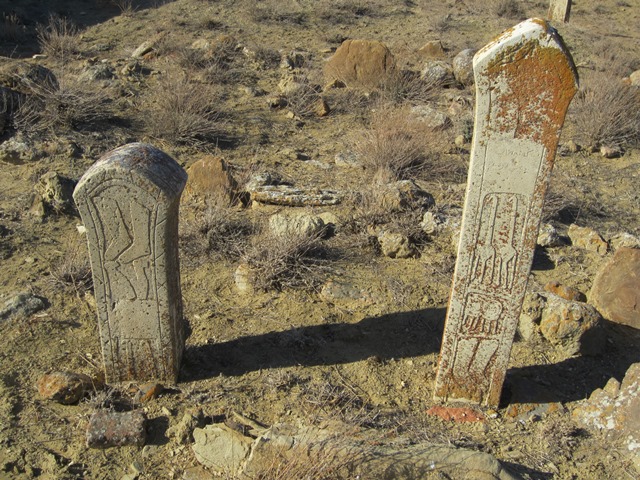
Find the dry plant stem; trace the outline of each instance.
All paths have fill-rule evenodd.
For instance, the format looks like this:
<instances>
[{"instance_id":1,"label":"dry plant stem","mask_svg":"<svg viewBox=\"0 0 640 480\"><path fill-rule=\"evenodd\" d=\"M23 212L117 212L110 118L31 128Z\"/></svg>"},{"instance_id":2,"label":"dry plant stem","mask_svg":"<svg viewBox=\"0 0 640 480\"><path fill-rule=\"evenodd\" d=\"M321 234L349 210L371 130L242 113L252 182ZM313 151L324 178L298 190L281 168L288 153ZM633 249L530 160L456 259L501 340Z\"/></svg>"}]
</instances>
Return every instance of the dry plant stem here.
<instances>
[{"instance_id":1,"label":"dry plant stem","mask_svg":"<svg viewBox=\"0 0 640 480\"><path fill-rule=\"evenodd\" d=\"M66 18L55 15L50 15L48 25L39 25L36 29L38 41L43 53L63 61L68 57L76 55L80 52L79 45L80 41L78 33L78 30L72 22Z\"/></svg>"}]
</instances>

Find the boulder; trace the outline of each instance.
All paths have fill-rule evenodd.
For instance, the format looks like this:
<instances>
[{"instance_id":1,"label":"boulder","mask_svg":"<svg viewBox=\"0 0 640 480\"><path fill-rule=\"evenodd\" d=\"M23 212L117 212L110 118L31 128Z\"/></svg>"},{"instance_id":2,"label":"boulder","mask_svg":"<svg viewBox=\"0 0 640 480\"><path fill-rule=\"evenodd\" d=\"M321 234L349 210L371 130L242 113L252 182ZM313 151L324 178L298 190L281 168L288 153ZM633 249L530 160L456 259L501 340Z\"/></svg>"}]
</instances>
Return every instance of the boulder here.
<instances>
[{"instance_id":1,"label":"boulder","mask_svg":"<svg viewBox=\"0 0 640 480\"><path fill-rule=\"evenodd\" d=\"M550 293L547 297L547 303L543 310L540 325L540 330L543 336L551 343L559 347L567 358L579 353L587 355L595 355L601 353L605 343L604 331L600 328L601 317L594 307L586 303L569 301Z\"/></svg>"},{"instance_id":2,"label":"boulder","mask_svg":"<svg viewBox=\"0 0 640 480\"><path fill-rule=\"evenodd\" d=\"M620 247L609 261L602 266L595 278L588 299L607 320L640 329L640 249Z\"/></svg>"},{"instance_id":3,"label":"boulder","mask_svg":"<svg viewBox=\"0 0 640 480\"><path fill-rule=\"evenodd\" d=\"M77 182L54 171L50 171L43 175L39 180L34 187L35 192L39 199L43 204L46 212L63 213L71 213L75 212L75 204L73 198L73 192Z\"/></svg>"},{"instance_id":4,"label":"boulder","mask_svg":"<svg viewBox=\"0 0 640 480\"><path fill-rule=\"evenodd\" d=\"M341 81L350 86L377 87L395 68L395 60L389 49L382 43L378 41L350 39L343 42L326 64L325 73L329 81L336 79Z\"/></svg>"},{"instance_id":5,"label":"boulder","mask_svg":"<svg viewBox=\"0 0 640 480\"><path fill-rule=\"evenodd\" d=\"M453 73L456 80L461 84L465 86L473 85L474 81L473 66L473 58L476 52L474 49L465 49L456 55L453 60Z\"/></svg>"}]
</instances>

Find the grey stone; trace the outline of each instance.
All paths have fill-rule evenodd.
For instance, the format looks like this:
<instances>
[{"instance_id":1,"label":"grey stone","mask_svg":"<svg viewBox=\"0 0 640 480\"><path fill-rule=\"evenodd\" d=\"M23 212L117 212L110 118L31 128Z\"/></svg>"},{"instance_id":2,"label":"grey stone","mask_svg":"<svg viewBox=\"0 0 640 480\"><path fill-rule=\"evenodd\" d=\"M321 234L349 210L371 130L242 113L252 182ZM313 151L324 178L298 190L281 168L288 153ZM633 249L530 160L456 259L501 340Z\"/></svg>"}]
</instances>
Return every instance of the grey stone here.
<instances>
[{"instance_id":1,"label":"grey stone","mask_svg":"<svg viewBox=\"0 0 640 480\"><path fill-rule=\"evenodd\" d=\"M251 446L252 440L249 438L223 424L216 424L208 425L203 428L196 428L193 433L195 442L192 448L197 460L203 465L209 468L217 475L226 475L233 479L240 473L244 466L245 461L249 454Z\"/></svg>"},{"instance_id":2,"label":"grey stone","mask_svg":"<svg viewBox=\"0 0 640 480\"><path fill-rule=\"evenodd\" d=\"M75 205L73 201L73 192L77 182L72 179L51 170L41 177L34 188L36 193L44 204L47 210L57 213L72 213L75 209Z\"/></svg>"},{"instance_id":3,"label":"grey stone","mask_svg":"<svg viewBox=\"0 0 640 480\"><path fill-rule=\"evenodd\" d=\"M311 207L316 206L336 205L341 202L342 197L338 192L326 190L310 189L303 189L287 185L267 185L249 190L252 200L262 203L275 205L294 206L300 207L305 206Z\"/></svg>"},{"instance_id":4,"label":"grey stone","mask_svg":"<svg viewBox=\"0 0 640 480\"><path fill-rule=\"evenodd\" d=\"M540 226L538 234L537 241L537 245L544 247L558 247L564 245L564 242L560 236L555 228L550 224L544 224Z\"/></svg>"},{"instance_id":5,"label":"grey stone","mask_svg":"<svg viewBox=\"0 0 640 480\"><path fill-rule=\"evenodd\" d=\"M473 59L476 89L475 126L461 234L435 389L435 398L443 400L465 400L491 406L498 405L532 263L546 187L552 169L560 131L570 102L577 89L577 80L572 60L556 31L540 19L531 19L511 28L478 52ZM461 83L468 84L472 51L464 51L454 61L454 72Z\"/></svg>"},{"instance_id":6,"label":"grey stone","mask_svg":"<svg viewBox=\"0 0 640 480\"><path fill-rule=\"evenodd\" d=\"M323 285L319 295L323 301L349 309L356 310L374 304L375 300L373 296L365 290L345 281L335 280L329 280Z\"/></svg>"},{"instance_id":7,"label":"grey stone","mask_svg":"<svg viewBox=\"0 0 640 480\"><path fill-rule=\"evenodd\" d=\"M103 449L112 447L131 446L144 446L146 439L145 427L146 417L144 413L140 411L123 412L101 411L93 413L90 419L86 434L86 443L88 448L99 448Z\"/></svg>"},{"instance_id":8,"label":"grey stone","mask_svg":"<svg viewBox=\"0 0 640 480\"><path fill-rule=\"evenodd\" d=\"M10 298L4 303L4 307L0 311L0 321L6 320L11 317L20 316L29 316L39 311L43 310L47 307L46 300L43 298L30 293L21 293Z\"/></svg>"},{"instance_id":9,"label":"grey stone","mask_svg":"<svg viewBox=\"0 0 640 480\"><path fill-rule=\"evenodd\" d=\"M74 197L86 228L92 269L100 335L107 380L116 382L131 380L143 381L156 379L174 383L177 379L185 338L180 281L177 239L179 199L187 178L186 173L173 159L151 145L135 143L121 147L106 154L87 170L76 187Z\"/></svg>"},{"instance_id":10,"label":"grey stone","mask_svg":"<svg viewBox=\"0 0 640 480\"><path fill-rule=\"evenodd\" d=\"M279 213L269 217L269 229L274 235L281 236L299 236L314 237L322 235L325 229L324 221L319 216L303 213L297 213L291 214Z\"/></svg>"},{"instance_id":11,"label":"grey stone","mask_svg":"<svg viewBox=\"0 0 640 480\"><path fill-rule=\"evenodd\" d=\"M446 115L427 105L418 105L411 108L411 113L422 123L432 130L445 130L453 125L451 119Z\"/></svg>"},{"instance_id":12,"label":"grey stone","mask_svg":"<svg viewBox=\"0 0 640 480\"><path fill-rule=\"evenodd\" d=\"M472 49L465 49L460 52L454 57L452 65L453 67L453 74L456 80L461 84L465 86L473 85L474 81L474 73L473 60L476 50Z\"/></svg>"},{"instance_id":13,"label":"grey stone","mask_svg":"<svg viewBox=\"0 0 640 480\"><path fill-rule=\"evenodd\" d=\"M194 442L193 433L196 428L200 428L204 427L205 421L203 413L201 409L196 409L185 413L179 423L167 429L166 433L167 437L172 438L179 444L185 444Z\"/></svg>"},{"instance_id":14,"label":"grey stone","mask_svg":"<svg viewBox=\"0 0 640 480\"><path fill-rule=\"evenodd\" d=\"M398 232L384 231L377 236L383 255L388 257L402 259L414 257L417 255L417 250L408 237Z\"/></svg>"},{"instance_id":15,"label":"grey stone","mask_svg":"<svg viewBox=\"0 0 640 480\"><path fill-rule=\"evenodd\" d=\"M444 86L453 84L455 80L453 72L452 66L446 62L442 61L432 61L425 65L421 73L421 79L431 85L438 86Z\"/></svg>"},{"instance_id":16,"label":"grey stone","mask_svg":"<svg viewBox=\"0 0 640 480\"><path fill-rule=\"evenodd\" d=\"M23 164L27 162L34 161L40 158L41 154L28 140L18 136L14 136L0 144L0 162L17 165Z\"/></svg>"}]
</instances>

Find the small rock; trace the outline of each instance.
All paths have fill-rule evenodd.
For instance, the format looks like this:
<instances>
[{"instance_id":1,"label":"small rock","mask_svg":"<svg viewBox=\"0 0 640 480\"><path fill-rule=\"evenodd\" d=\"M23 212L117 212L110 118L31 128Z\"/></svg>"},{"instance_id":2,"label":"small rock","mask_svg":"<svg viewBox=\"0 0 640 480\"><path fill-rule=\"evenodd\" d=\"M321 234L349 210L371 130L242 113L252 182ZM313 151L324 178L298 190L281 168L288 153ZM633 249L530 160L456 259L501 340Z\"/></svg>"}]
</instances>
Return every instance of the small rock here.
<instances>
[{"instance_id":1,"label":"small rock","mask_svg":"<svg viewBox=\"0 0 640 480\"><path fill-rule=\"evenodd\" d=\"M16 316L29 316L39 311L44 310L47 306L46 301L44 298L34 295L31 293L21 293L13 297L12 297L5 302L4 307L0 312L0 321Z\"/></svg>"},{"instance_id":2,"label":"small rock","mask_svg":"<svg viewBox=\"0 0 640 480\"><path fill-rule=\"evenodd\" d=\"M556 281L550 281L544 286L544 290L551 293L556 295L566 300L573 301L582 302L586 302L586 296L582 293L574 288L564 285L563 285Z\"/></svg>"},{"instance_id":3,"label":"small rock","mask_svg":"<svg viewBox=\"0 0 640 480\"><path fill-rule=\"evenodd\" d=\"M568 235L573 245L579 248L582 248L589 251L595 252L602 256L606 254L608 249L608 243L594 230L587 227L580 227L574 224L570 224L568 231Z\"/></svg>"},{"instance_id":4,"label":"small rock","mask_svg":"<svg viewBox=\"0 0 640 480\"><path fill-rule=\"evenodd\" d=\"M20 136L15 136L3 142L0 146L0 162L15 165L20 165L30 161L34 161L40 158L42 152L39 152L32 146L30 142Z\"/></svg>"},{"instance_id":5,"label":"small rock","mask_svg":"<svg viewBox=\"0 0 640 480\"><path fill-rule=\"evenodd\" d=\"M555 228L550 224L544 224L540 227L537 239L537 245L544 247L559 247L565 244Z\"/></svg>"},{"instance_id":6,"label":"small rock","mask_svg":"<svg viewBox=\"0 0 640 480\"><path fill-rule=\"evenodd\" d=\"M439 233L443 231L447 224L445 216L439 213L435 213L431 211L427 211L423 216L422 220L420 224L422 231L428 235L434 235Z\"/></svg>"},{"instance_id":7,"label":"small rock","mask_svg":"<svg viewBox=\"0 0 640 480\"><path fill-rule=\"evenodd\" d=\"M620 156L622 155L622 151L618 148L617 147L605 146L604 145L600 147L600 152L601 156L608 159L621 157Z\"/></svg>"},{"instance_id":8,"label":"small rock","mask_svg":"<svg viewBox=\"0 0 640 480\"><path fill-rule=\"evenodd\" d=\"M470 49L466 49L456 55L453 60L453 71L455 79L461 84L465 86L473 85L474 81L473 68L473 58L477 50Z\"/></svg>"},{"instance_id":9,"label":"small rock","mask_svg":"<svg viewBox=\"0 0 640 480\"><path fill-rule=\"evenodd\" d=\"M336 280L328 280L323 286L319 295L321 299L326 302L350 309L359 309L374 304L375 300L370 293L350 283Z\"/></svg>"},{"instance_id":10,"label":"small rock","mask_svg":"<svg viewBox=\"0 0 640 480\"><path fill-rule=\"evenodd\" d=\"M158 397L164 390L164 386L162 384L151 382L139 386L138 391L136 395L136 399L141 402L144 403Z\"/></svg>"},{"instance_id":11,"label":"small rock","mask_svg":"<svg viewBox=\"0 0 640 480\"><path fill-rule=\"evenodd\" d=\"M547 303L543 311L540 326L541 333L551 343L561 348L564 354L569 357L579 353L587 355L595 355L601 353L605 343L604 333L600 327L601 317L594 307L586 303L569 301L551 294L547 298Z\"/></svg>"},{"instance_id":12,"label":"small rock","mask_svg":"<svg viewBox=\"0 0 640 480\"><path fill-rule=\"evenodd\" d=\"M267 204L299 207L304 206L310 207L317 206L335 205L341 202L341 195L334 191L311 189L305 190L288 185L260 186L250 190L248 189L252 200Z\"/></svg>"},{"instance_id":13,"label":"small rock","mask_svg":"<svg viewBox=\"0 0 640 480\"><path fill-rule=\"evenodd\" d=\"M640 329L640 249L622 247L616 251L612 258L603 265L596 275L588 299L607 320Z\"/></svg>"},{"instance_id":14,"label":"small rock","mask_svg":"<svg viewBox=\"0 0 640 480\"><path fill-rule=\"evenodd\" d=\"M640 249L640 238L625 232L614 235L610 240L609 243L612 249L616 251L621 248L633 248Z\"/></svg>"},{"instance_id":15,"label":"small rock","mask_svg":"<svg viewBox=\"0 0 640 480\"><path fill-rule=\"evenodd\" d=\"M629 76L630 84L633 86L640 86L640 70L636 70Z\"/></svg>"},{"instance_id":16,"label":"small rock","mask_svg":"<svg viewBox=\"0 0 640 480\"><path fill-rule=\"evenodd\" d=\"M401 180L381 187L380 198L381 206L389 211L416 210L422 209L425 210L435 205L435 200L433 196L422 188L412 180Z\"/></svg>"},{"instance_id":17,"label":"small rock","mask_svg":"<svg viewBox=\"0 0 640 480\"><path fill-rule=\"evenodd\" d=\"M441 61L431 61L426 64L421 71L420 78L429 85L436 86L445 86L452 85L455 81L452 67L447 62Z\"/></svg>"},{"instance_id":18,"label":"small rock","mask_svg":"<svg viewBox=\"0 0 640 480\"><path fill-rule=\"evenodd\" d=\"M318 117L323 117L328 115L331 113L331 109L329 105L326 100L322 97L318 97L318 98L315 102L313 109L313 113Z\"/></svg>"},{"instance_id":19,"label":"small rock","mask_svg":"<svg viewBox=\"0 0 640 480\"><path fill-rule=\"evenodd\" d=\"M382 42L367 40L348 39L343 42L326 64L325 71L328 81L338 79L350 86L355 85L365 87L377 87L395 68L395 60L389 49Z\"/></svg>"},{"instance_id":20,"label":"small rock","mask_svg":"<svg viewBox=\"0 0 640 480\"><path fill-rule=\"evenodd\" d=\"M281 236L298 236L315 237L323 234L325 227L324 221L317 216L305 213L289 214L284 214L281 213L270 216L269 220L269 229L274 235Z\"/></svg>"},{"instance_id":21,"label":"small rock","mask_svg":"<svg viewBox=\"0 0 640 480\"><path fill-rule=\"evenodd\" d=\"M71 213L75 211L75 204L73 200L73 192L77 182L54 171L50 171L42 176L34 187L35 192L39 197L45 207L45 212L64 213Z\"/></svg>"},{"instance_id":22,"label":"small rock","mask_svg":"<svg viewBox=\"0 0 640 480\"><path fill-rule=\"evenodd\" d=\"M79 80L86 81L100 81L109 80L114 78L114 69L110 65L102 63L98 63L98 64L90 66L83 71L79 76Z\"/></svg>"},{"instance_id":23,"label":"small rock","mask_svg":"<svg viewBox=\"0 0 640 480\"><path fill-rule=\"evenodd\" d=\"M143 412L139 411L123 412L99 411L91 415L87 430L86 437L86 443L88 448L107 448L133 445L138 446L144 446L146 439L145 426L146 418Z\"/></svg>"},{"instance_id":24,"label":"small rock","mask_svg":"<svg viewBox=\"0 0 640 480\"><path fill-rule=\"evenodd\" d=\"M384 231L377 237L380 244L381 250L384 255L390 258L396 258L401 259L415 257L417 254L417 250L408 237L400 233L394 232Z\"/></svg>"},{"instance_id":25,"label":"small rock","mask_svg":"<svg viewBox=\"0 0 640 480\"><path fill-rule=\"evenodd\" d=\"M429 58L441 58L445 56L445 51L442 42L439 40L433 40L426 43L419 49L418 48L418 53L424 57Z\"/></svg>"},{"instance_id":26,"label":"small rock","mask_svg":"<svg viewBox=\"0 0 640 480\"><path fill-rule=\"evenodd\" d=\"M251 267L246 263L241 263L237 268L234 274L234 281L236 286L238 290L241 294L250 295L255 292L255 288L256 280L255 273Z\"/></svg>"},{"instance_id":27,"label":"small rock","mask_svg":"<svg viewBox=\"0 0 640 480\"><path fill-rule=\"evenodd\" d=\"M90 376L70 372L60 371L47 374L42 377L38 380L37 386L39 394L45 399L52 400L65 405L75 404L88 392L93 389L94 385Z\"/></svg>"},{"instance_id":28,"label":"small rock","mask_svg":"<svg viewBox=\"0 0 640 480\"><path fill-rule=\"evenodd\" d=\"M575 142L576 141L570 140L564 144L565 149L570 153L576 153L580 152L581 148L582 147Z\"/></svg>"},{"instance_id":29,"label":"small rock","mask_svg":"<svg viewBox=\"0 0 640 480\"><path fill-rule=\"evenodd\" d=\"M266 102L269 107L269 108L276 109L284 108L288 105L288 101L286 97L282 95L273 95L275 96L270 96L266 98Z\"/></svg>"},{"instance_id":30,"label":"small rock","mask_svg":"<svg viewBox=\"0 0 640 480\"><path fill-rule=\"evenodd\" d=\"M301 68L308 64L311 58L311 54L308 52L295 50L287 54L282 55L280 64L280 68L293 69Z\"/></svg>"},{"instance_id":31,"label":"small rock","mask_svg":"<svg viewBox=\"0 0 640 480\"><path fill-rule=\"evenodd\" d=\"M166 433L167 437L172 438L179 444L186 444L194 442L193 435L193 431L197 428L203 428L205 424L205 419L202 410L198 408L196 408L184 414L180 422L177 424L167 429Z\"/></svg>"},{"instance_id":32,"label":"small rock","mask_svg":"<svg viewBox=\"0 0 640 480\"><path fill-rule=\"evenodd\" d=\"M237 198L237 183L233 177L227 164L222 158L211 156L206 156L191 165L187 170L188 178L183 197L186 201L194 199L221 199L223 203L230 204Z\"/></svg>"},{"instance_id":33,"label":"small rock","mask_svg":"<svg viewBox=\"0 0 640 480\"><path fill-rule=\"evenodd\" d=\"M430 129L435 131L447 129L453 125L450 118L443 113L427 105L418 105L411 108L411 113L422 123Z\"/></svg>"},{"instance_id":34,"label":"small rock","mask_svg":"<svg viewBox=\"0 0 640 480\"><path fill-rule=\"evenodd\" d=\"M457 423L476 422L484 422L486 419L483 413L472 408L468 407L456 407L434 406L427 410L427 415L436 416L446 421L453 421Z\"/></svg>"},{"instance_id":35,"label":"small rock","mask_svg":"<svg viewBox=\"0 0 640 480\"><path fill-rule=\"evenodd\" d=\"M343 152L335 155L334 159L335 165L343 167L360 167L362 165L358 159L358 155L353 152Z\"/></svg>"},{"instance_id":36,"label":"small rock","mask_svg":"<svg viewBox=\"0 0 640 480\"><path fill-rule=\"evenodd\" d=\"M519 318L518 328L518 332L521 338L526 341L533 341L539 334L540 330L539 326L542 316L543 309L546 303L545 298L538 293L533 293L527 292L524 299L523 304L522 311Z\"/></svg>"},{"instance_id":37,"label":"small rock","mask_svg":"<svg viewBox=\"0 0 640 480\"><path fill-rule=\"evenodd\" d=\"M198 461L203 465L211 469L215 474L222 475L227 475L233 478L239 473L245 460L248 456L250 451L252 440L227 426L227 425L219 423L205 426L204 428L196 428L193 433L195 442L192 448Z\"/></svg>"}]
</instances>

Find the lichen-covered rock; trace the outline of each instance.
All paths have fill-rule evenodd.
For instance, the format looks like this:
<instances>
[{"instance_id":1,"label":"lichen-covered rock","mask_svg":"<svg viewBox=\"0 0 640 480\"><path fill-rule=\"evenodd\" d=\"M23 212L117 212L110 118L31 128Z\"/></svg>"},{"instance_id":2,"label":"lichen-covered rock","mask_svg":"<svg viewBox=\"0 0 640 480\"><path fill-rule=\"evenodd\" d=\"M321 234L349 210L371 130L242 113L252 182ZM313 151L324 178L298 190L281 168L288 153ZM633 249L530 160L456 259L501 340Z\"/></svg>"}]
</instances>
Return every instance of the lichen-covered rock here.
<instances>
[{"instance_id":1,"label":"lichen-covered rock","mask_svg":"<svg viewBox=\"0 0 640 480\"><path fill-rule=\"evenodd\" d=\"M281 236L298 236L313 237L320 236L324 232L325 226L324 222L319 216L303 213L289 214L279 213L269 217L269 229L274 235Z\"/></svg>"},{"instance_id":2,"label":"lichen-covered rock","mask_svg":"<svg viewBox=\"0 0 640 480\"><path fill-rule=\"evenodd\" d=\"M86 434L86 443L88 448L105 448L127 446L144 446L146 439L146 434L145 427L146 417L144 413L140 411L121 412L109 411L98 411L93 414L90 419Z\"/></svg>"},{"instance_id":3,"label":"lichen-covered rock","mask_svg":"<svg viewBox=\"0 0 640 480\"><path fill-rule=\"evenodd\" d=\"M579 353L589 355L593 355L601 353L605 343L604 333L600 327L601 317L594 307L585 303L566 300L550 293L547 297L547 303L543 311L540 323L540 330L542 334L548 341L562 349L565 356L569 357Z\"/></svg>"},{"instance_id":4,"label":"lichen-covered rock","mask_svg":"<svg viewBox=\"0 0 640 480\"><path fill-rule=\"evenodd\" d=\"M275 205L294 206L298 207L303 206L318 206L335 205L341 202L341 195L334 191L311 189L302 189L287 185L266 185L264 186L258 186L248 191L252 200L262 203Z\"/></svg>"},{"instance_id":5,"label":"lichen-covered rock","mask_svg":"<svg viewBox=\"0 0 640 480\"><path fill-rule=\"evenodd\" d=\"M453 84L455 81L452 66L446 62L442 61L431 61L424 66L421 73L421 79L430 85L437 86L445 86Z\"/></svg>"},{"instance_id":6,"label":"lichen-covered rock","mask_svg":"<svg viewBox=\"0 0 640 480\"><path fill-rule=\"evenodd\" d=\"M609 243L613 251L616 251L622 247L640 249L640 238L634 235L630 234L626 232L622 232L611 237Z\"/></svg>"},{"instance_id":7,"label":"lichen-covered rock","mask_svg":"<svg viewBox=\"0 0 640 480\"><path fill-rule=\"evenodd\" d=\"M73 192L77 182L52 170L43 175L33 188L43 203L46 211L57 213L70 213L75 211L75 205L73 199Z\"/></svg>"},{"instance_id":8,"label":"lichen-covered rock","mask_svg":"<svg viewBox=\"0 0 640 480\"><path fill-rule=\"evenodd\" d=\"M337 79L350 86L355 85L366 87L376 87L395 69L395 60L389 49L379 41L350 39L344 41L327 63L325 69L325 73L329 80Z\"/></svg>"},{"instance_id":9,"label":"lichen-covered rock","mask_svg":"<svg viewBox=\"0 0 640 480\"><path fill-rule=\"evenodd\" d=\"M204 428L196 428L193 433L195 442L192 448L198 462L209 468L215 473L222 475L227 475L233 478L240 472L249 453L251 448L252 439L243 435L224 424L220 423L205 426Z\"/></svg>"},{"instance_id":10,"label":"lichen-covered rock","mask_svg":"<svg viewBox=\"0 0 640 480\"><path fill-rule=\"evenodd\" d=\"M418 105L411 108L411 112L415 118L430 129L435 131L444 130L452 126L453 124L450 118L443 113L427 105Z\"/></svg>"},{"instance_id":11,"label":"lichen-covered rock","mask_svg":"<svg viewBox=\"0 0 640 480\"><path fill-rule=\"evenodd\" d=\"M611 259L599 269L588 297L590 301L607 320L640 329L640 249L623 247L617 250Z\"/></svg>"},{"instance_id":12,"label":"lichen-covered rock","mask_svg":"<svg viewBox=\"0 0 640 480\"><path fill-rule=\"evenodd\" d=\"M563 245L564 243L557 231L552 225L548 224L544 224L540 227L537 239L537 245L544 247L558 247Z\"/></svg>"},{"instance_id":13,"label":"lichen-covered rock","mask_svg":"<svg viewBox=\"0 0 640 480\"><path fill-rule=\"evenodd\" d=\"M540 335L540 327L539 327L542 316L543 309L546 303L546 300L543 296L536 292L531 293L527 292L524 298L522 309L519 319L518 328L518 332L521 338L526 341L531 341Z\"/></svg>"},{"instance_id":14,"label":"lichen-covered rock","mask_svg":"<svg viewBox=\"0 0 640 480\"><path fill-rule=\"evenodd\" d=\"M0 322L14 316L28 316L46 308L47 304L45 299L30 293L20 293L10 298L5 302L3 307L0 311Z\"/></svg>"},{"instance_id":15,"label":"lichen-covered rock","mask_svg":"<svg viewBox=\"0 0 640 480\"><path fill-rule=\"evenodd\" d=\"M94 387L92 379L88 375L62 371L58 372L54 372L45 375L38 380L37 386L39 394L44 398L66 405L77 403L87 393Z\"/></svg>"},{"instance_id":16,"label":"lichen-covered rock","mask_svg":"<svg viewBox=\"0 0 640 480\"><path fill-rule=\"evenodd\" d=\"M417 253L417 250L408 237L402 234L397 232L384 231L377 236L383 255L388 257L401 259L415 257Z\"/></svg>"},{"instance_id":17,"label":"lichen-covered rock","mask_svg":"<svg viewBox=\"0 0 640 480\"><path fill-rule=\"evenodd\" d=\"M474 81L473 66L473 58L477 50L469 49L465 49L458 53L453 60L453 73L456 80L460 83L465 86L473 85Z\"/></svg>"},{"instance_id":18,"label":"lichen-covered rock","mask_svg":"<svg viewBox=\"0 0 640 480\"><path fill-rule=\"evenodd\" d=\"M427 209L435 205L435 199L431 194L422 188L412 180L402 180L380 187L380 198L381 206L390 211L399 211L407 209L412 210Z\"/></svg>"}]
</instances>

